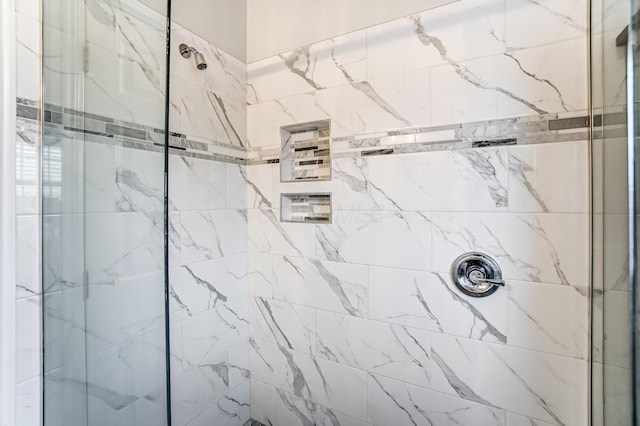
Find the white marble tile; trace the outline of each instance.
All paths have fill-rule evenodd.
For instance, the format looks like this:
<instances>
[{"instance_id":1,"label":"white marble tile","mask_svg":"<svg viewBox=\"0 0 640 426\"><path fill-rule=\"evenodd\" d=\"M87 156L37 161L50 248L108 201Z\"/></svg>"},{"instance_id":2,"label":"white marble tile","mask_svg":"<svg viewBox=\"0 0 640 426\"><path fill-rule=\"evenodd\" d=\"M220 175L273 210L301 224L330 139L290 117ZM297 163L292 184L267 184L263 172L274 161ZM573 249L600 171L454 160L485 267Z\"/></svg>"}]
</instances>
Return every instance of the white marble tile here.
<instances>
[{"instance_id":1,"label":"white marble tile","mask_svg":"<svg viewBox=\"0 0 640 426\"><path fill-rule=\"evenodd\" d=\"M148 407L150 412L156 411L160 416L165 414L164 396L165 392L165 379L164 374L157 374L164 371L165 363L164 329L160 328L130 340L123 344L93 355L87 358L87 385L88 419L92 421L105 418L130 406L141 399L147 399L154 403L153 407ZM137 414L135 409L129 416L135 418Z\"/></svg>"},{"instance_id":2,"label":"white marble tile","mask_svg":"<svg viewBox=\"0 0 640 426\"><path fill-rule=\"evenodd\" d=\"M17 299L26 298L41 294L40 273L41 256L40 237L40 220L38 216L16 216L17 233L16 260L16 295Z\"/></svg>"},{"instance_id":3,"label":"white marble tile","mask_svg":"<svg viewBox=\"0 0 640 426\"><path fill-rule=\"evenodd\" d=\"M508 193L507 152L506 148L491 148L454 151L445 151L421 154L393 156L388 158L382 156L369 158L367 162L371 208L386 210L445 211L495 211L506 210Z\"/></svg>"},{"instance_id":4,"label":"white marble tile","mask_svg":"<svg viewBox=\"0 0 640 426\"><path fill-rule=\"evenodd\" d=\"M39 147L41 143L37 128L38 127L19 119L16 121L16 137L15 142L16 164L16 197L15 204L16 214L38 214L40 210L40 206L42 186L40 175L42 171L40 165L41 153Z\"/></svg>"},{"instance_id":5,"label":"white marble tile","mask_svg":"<svg viewBox=\"0 0 640 426\"><path fill-rule=\"evenodd\" d=\"M185 371L192 367L199 367L211 365L212 359L216 359L224 354L225 358L224 369L228 372L228 349L234 345L247 340L249 335L249 319L248 308L246 299L241 298L219 304L213 309L194 316L183 321L183 359Z\"/></svg>"},{"instance_id":6,"label":"white marble tile","mask_svg":"<svg viewBox=\"0 0 640 426\"><path fill-rule=\"evenodd\" d=\"M44 79L47 83L46 102L79 110L78 100L74 95L78 93L84 80L83 69L83 37L76 37L53 27L60 21L46 16L48 12L56 11L57 7L52 6L45 8L45 20L47 24L43 26L44 38L48 41L46 58L47 56L46 67L42 69ZM58 0L68 4L60 7L72 7L70 0ZM74 25L65 28L76 28Z\"/></svg>"},{"instance_id":7,"label":"white marble tile","mask_svg":"<svg viewBox=\"0 0 640 426\"><path fill-rule=\"evenodd\" d=\"M257 147L280 146L281 142L280 128L287 125L316 120L320 118L313 93L298 95L287 97L280 97L277 99L247 106L247 126L248 142L249 146L253 148Z\"/></svg>"},{"instance_id":8,"label":"white marble tile","mask_svg":"<svg viewBox=\"0 0 640 426\"><path fill-rule=\"evenodd\" d=\"M177 321L213 309L219 304L241 299L248 294L247 263L246 255L241 254L235 256L227 257L179 267L170 269L171 297L171 305L172 321Z\"/></svg>"},{"instance_id":9,"label":"white marble tile","mask_svg":"<svg viewBox=\"0 0 640 426\"><path fill-rule=\"evenodd\" d=\"M507 412L506 415L506 425L509 426L552 426L554 423L549 423L539 420L518 415L513 413Z\"/></svg>"},{"instance_id":10,"label":"white marble tile","mask_svg":"<svg viewBox=\"0 0 640 426\"><path fill-rule=\"evenodd\" d=\"M293 349L310 354L315 354L316 340L316 310L302 306L259 297L252 297L250 303L250 330L251 338L275 343L288 349Z\"/></svg>"},{"instance_id":11,"label":"white marble tile","mask_svg":"<svg viewBox=\"0 0 640 426\"><path fill-rule=\"evenodd\" d=\"M249 290L251 295L253 296L269 298L273 298L273 288L275 281L275 276L273 270L273 256L268 254L249 252L248 255L249 263L248 270Z\"/></svg>"},{"instance_id":12,"label":"white marble tile","mask_svg":"<svg viewBox=\"0 0 640 426\"><path fill-rule=\"evenodd\" d=\"M42 425L42 377L37 377L17 385L16 390L16 424L23 426L38 426Z\"/></svg>"},{"instance_id":13,"label":"white marble tile","mask_svg":"<svg viewBox=\"0 0 640 426\"><path fill-rule=\"evenodd\" d=\"M229 389L235 389L244 386L249 382L251 374L250 367L250 343L249 334L247 333L241 341L233 346L229 347L228 352L229 385Z\"/></svg>"},{"instance_id":14,"label":"white marble tile","mask_svg":"<svg viewBox=\"0 0 640 426\"><path fill-rule=\"evenodd\" d=\"M488 343L443 335L433 335L432 344L432 389L480 403L501 408L516 413L549 422L570 425L582 425L586 423L587 415L588 388L587 384L588 364L584 361Z\"/></svg>"},{"instance_id":15,"label":"white marble tile","mask_svg":"<svg viewBox=\"0 0 640 426\"><path fill-rule=\"evenodd\" d=\"M365 420L367 408L366 393L366 372L319 358L314 358L306 354L296 351L292 351L280 346L275 352L274 361L274 377L276 388L307 400L341 412L361 420Z\"/></svg>"},{"instance_id":16,"label":"white marble tile","mask_svg":"<svg viewBox=\"0 0 640 426\"><path fill-rule=\"evenodd\" d=\"M251 418L264 424L275 424L277 413L274 401L276 392L275 388L256 380L251 380Z\"/></svg>"},{"instance_id":17,"label":"white marble tile","mask_svg":"<svg viewBox=\"0 0 640 426\"><path fill-rule=\"evenodd\" d=\"M430 365L430 346L431 334L425 331L392 324L322 311L317 311L317 356L364 370L369 372L425 387L429 387Z\"/></svg>"},{"instance_id":18,"label":"white marble tile","mask_svg":"<svg viewBox=\"0 0 640 426\"><path fill-rule=\"evenodd\" d=\"M316 225L316 253L318 257L334 261L425 270L431 268L431 215L427 213L409 212L373 212L333 211L333 224Z\"/></svg>"},{"instance_id":19,"label":"white marble tile","mask_svg":"<svg viewBox=\"0 0 640 426\"><path fill-rule=\"evenodd\" d=\"M588 163L588 143L584 141L514 147L509 148L509 211L544 212L585 213L589 211Z\"/></svg>"},{"instance_id":20,"label":"white marble tile","mask_svg":"<svg viewBox=\"0 0 640 426\"><path fill-rule=\"evenodd\" d=\"M357 316L366 316L368 300L367 270L365 266L334 262L278 256L273 258L273 270L274 274L273 295L275 299L311 307Z\"/></svg>"},{"instance_id":21,"label":"white marble tile","mask_svg":"<svg viewBox=\"0 0 640 426\"><path fill-rule=\"evenodd\" d=\"M489 60L494 62L495 67L489 75L484 68L477 72L477 77L495 87L500 88L499 105L499 116L508 116L538 112L559 113L569 111L580 111L588 109L588 65L586 51L588 51L586 38L582 37L537 47L507 52L501 57ZM474 64L469 64L470 69L474 70ZM567 73L569 67L574 71Z\"/></svg>"},{"instance_id":22,"label":"white marble tile","mask_svg":"<svg viewBox=\"0 0 640 426\"><path fill-rule=\"evenodd\" d=\"M225 164L206 160L176 156L170 156L169 165L169 171L171 178L169 184L169 197L172 210L214 210L226 207L226 171Z\"/></svg>"},{"instance_id":23,"label":"white marble tile","mask_svg":"<svg viewBox=\"0 0 640 426\"><path fill-rule=\"evenodd\" d=\"M192 369L172 382L172 423L179 426L183 426L188 424L195 419L214 403L227 395L228 391L228 386L225 382L226 379L224 369L215 369L208 366L205 366Z\"/></svg>"},{"instance_id":24,"label":"white marble tile","mask_svg":"<svg viewBox=\"0 0 640 426\"><path fill-rule=\"evenodd\" d=\"M630 329L630 325L628 309L630 296L628 292L616 291L605 291L602 297L602 322L604 329L604 333L603 340L601 344L602 358L607 365L620 368L628 368L631 364L631 350L629 338Z\"/></svg>"},{"instance_id":25,"label":"white marble tile","mask_svg":"<svg viewBox=\"0 0 640 426\"><path fill-rule=\"evenodd\" d=\"M575 287L542 284L538 283L534 284L516 281L512 281L507 289L509 297L508 320L508 344L512 345L574 358L587 359L589 347L589 299L586 292L581 293Z\"/></svg>"},{"instance_id":26,"label":"white marble tile","mask_svg":"<svg viewBox=\"0 0 640 426\"><path fill-rule=\"evenodd\" d=\"M332 177L331 188L333 205L342 210L367 210L371 207L369 192L371 183L369 182L370 174L368 167L368 161L361 158L354 157L350 158L340 158L332 160Z\"/></svg>"},{"instance_id":27,"label":"white marble tile","mask_svg":"<svg viewBox=\"0 0 640 426\"><path fill-rule=\"evenodd\" d=\"M243 426L250 418L250 382L247 382L238 388L231 391L225 396L216 402L199 416L188 425L190 426L209 426L213 425L220 426Z\"/></svg>"},{"instance_id":28,"label":"white marble tile","mask_svg":"<svg viewBox=\"0 0 640 426\"><path fill-rule=\"evenodd\" d=\"M472 298L464 295L452 284L448 274L444 274L383 268L370 268L370 281L369 318L403 326L502 343L507 343L507 292L501 289L489 298Z\"/></svg>"},{"instance_id":29,"label":"white marble tile","mask_svg":"<svg viewBox=\"0 0 640 426\"><path fill-rule=\"evenodd\" d=\"M244 104L226 99L216 92L205 87L195 85L182 80L181 89L182 94L181 117L181 130L187 134L209 139L219 143L241 147L246 146L246 108Z\"/></svg>"},{"instance_id":30,"label":"white marble tile","mask_svg":"<svg viewBox=\"0 0 640 426\"><path fill-rule=\"evenodd\" d=\"M40 6L38 0L25 0L20 2L16 2L16 12L27 16L33 19L39 19L40 13Z\"/></svg>"},{"instance_id":31,"label":"white marble tile","mask_svg":"<svg viewBox=\"0 0 640 426\"><path fill-rule=\"evenodd\" d=\"M40 92L39 87L41 72L40 60L42 47L39 36L40 34L40 24L38 16L38 7L35 8L35 16L33 16L33 10L32 1L24 1L25 6L17 6L19 12L25 12L15 14L16 34L16 68L20 71L16 73L16 96L36 101L40 99ZM23 11L19 10L23 7Z\"/></svg>"},{"instance_id":32,"label":"white marble tile","mask_svg":"<svg viewBox=\"0 0 640 426\"><path fill-rule=\"evenodd\" d=\"M85 303L86 310L85 321L87 352L93 354L117 344L121 344L149 330L164 327L164 280L162 271L151 274L119 279L111 283L100 283L89 286ZM118 316L112 315L117 311Z\"/></svg>"},{"instance_id":33,"label":"white marble tile","mask_svg":"<svg viewBox=\"0 0 640 426\"><path fill-rule=\"evenodd\" d=\"M161 271L163 267L163 242L162 221L158 221L158 215L136 212L85 214L85 224L84 235L86 247L91 247L85 253L85 266L89 283L100 283L107 282L124 277Z\"/></svg>"},{"instance_id":34,"label":"white marble tile","mask_svg":"<svg viewBox=\"0 0 640 426\"><path fill-rule=\"evenodd\" d=\"M587 14L588 8L583 0L538 1L526 0L506 0L505 7L506 15L506 44L512 48L519 48L547 44L561 40L585 36L587 32ZM545 29L544 34L535 34L542 25Z\"/></svg>"},{"instance_id":35,"label":"white marble tile","mask_svg":"<svg viewBox=\"0 0 640 426\"><path fill-rule=\"evenodd\" d=\"M84 288L75 288L43 296L44 302L43 344L46 355L43 361L45 373L61 368L68 368L70 363L81 359L86 356L85 309Z\"/></svg>"},{"instance_id":36,"label":"white marble tile","mask_svg":"<svg viewBox=\"0 0 640 426\"><path fill-rule=\"evenodd\" d=\"M263 340L250 338L250 351L249 355L250 359L250 367L252 383L258 381L267 384L274 386L275 382L274 374L276 365L274 360L275 352L278 350L276 344Z\"/></svg>"},{"instance_id":37,"label":"white marble tile","mask_svg":"<svg viewBox=\"0 0 640 426\"><path fill-rule=\"evenodd\" d=\"M379 76L410 72L414 70L436 66L451 61L457 61L500 53L504 48L504 9L503 2L499 0L484 0L482 1L460 1L411 16L371 27L367 29L368 54L368 77L374 78ZM456 25L457 22L464 22L464 25Z\"/></svg>"},{"instance_id":38,"label":"white marble tile","mask_svg":"<svg viewBox=\"0 0 640 426\"><path fill-rule=\"evenodd\" d=\"M505 213L487 214L433 213L433 245L439 249L434 251L433 270L441 272L449 271L452 262L463 253L478 250L495 258L502 270L504 278L528 281L570 285L582 289L588 281L587 270L584 266L588 258L588 215L566 214L509 214Z\"/></svg>"},{"instance_id":39,"label":"white marble tile","mask_svg":"<svg viewBox=\"0 0 640 426\"><path fill-rule=\"evenodd\" d=\"M154 221L163 221L164 197L164 158L163 153L127 148L115 148L115 173L111 169L92 171L90 175L104 184L95 184L99 188L106 187L109 180L115 183L115 193L118 211L144 212L152 215ZM98 150L94 155L93 159L102 154L108 159L107 153L102 153ZM104 194L99 193L94 195L94 199L104 199Z\"/></svg>"},{"instance_id":40,"label":"white marble tile","mask_svg":"<svg viewBox=\"0 0 640 426\"><path fill-rule=\"evenodd\" d=\"M332 425L347 426L367 426L366 422L344 414L311 401L307 401L303 399L277 389L271 392L271 399L276 422L275 424L282 425L296 426L309 425L319 425L328 426Z\"/></svg>"},{"instance_id":41,"label":"white marble tile","mask_svg":"<svg viewBox=\"0 0 640 426\"><path fill-rule=\"evenodd\" d=\"M85 162L92 165L84 168L84 211L93 213L106 212L113 212L118 209L131 211L144 208L148 211L156 211L161 208L161 200L163 195L162 186L154 185L153 174L149 173L143 176L141 171L145 169L145 164L157 165L158 161L154 157L161 157L162 154L123 148L117 148L104 144L85 142L84 147ZM155 180L162 180L163 168L160 163L161 168L155 170L158 176ZM152 197L157 199L156 203L149 202Z\"/></svg>"},{"instance_id":42,"label":"white marble tile","mask_svg":"<svg viewBox=\"0 0 640 426\"><path fill-rule=\"evenodd\" d=\"M16 301L16 365L15 374L17 384L41 375L40 374L42 364L41 357L42 350L41 313L41 297L38 296L30 298Z\"/></svg>"},{"instance_id":43,"label":"white marble tile","mask_svg":"<svg viewBox=\"0 0 640 426\"><path fill-rule=\"evenodd\" d=\"M272 184L275 176L279 173L277 164L266 164L262 165L251 166L246 168L246 174L247 208L272 208L276 202L278 194L274 193Z\"/></svg>"},{"instance_id":44,"label":"white marble tile","mask_svg":"<svg viewBox=\"0 0 640 426\"><path fill-rule=\"evenodd\" d=\"M157 68L153 65L144 64L144 59L132 60L129 56L140 46L129 44L124 36L116 38L123 41L117 43L114 49L106 49L97 45L91 45L88 51L86 72L84 82L85 105L81 109L88 112L138 124L160 128L164 127L165 67ZM146 42L150 46L154 45L164 53L164 37Z\"/></svg>"},{"instance_id":45,"label":"white marble tile","mask_svg":"<svg viewBox=\"0 0 640 426\"><path fill-rule=\"evenodd\" d=\"M280 222L278 210L253 209L247 210L249 234L249 250L253 251L290 256L296 256L313 257L315 252L315 228L313 224L308 224L286 223Z\"/></svg>"},{"instance_id":46,"label":"white marble tile","mask_svg":"<svg viewBox=\"0 0 640 426\"><path fill-rule=\"evenodd\" d=\"M111 415L104 418L94 418L90 419L89 426L118 426L128 424L136 424L142 422L147 422L151 424L163 424L167 422L166 413L166 407L163 401L152 401L148 399L141 398Z\"/></svg>"},{"instance_id":47,"label":"white marble tile","mask_svg":"<svg viewBox=\"0 0 640 426\"><path fill-rule=\"evenodd\" d=\"M185 211L180 213L180 256L182 266L211 259L233 255L247 251L247 223L246 210L215 210L213 211Z\"/></svg>"},{"instance_id":48,"label":"white marble tile","mask_svg":"<svg viewBox=\"0 0 640 426\"><path fill-rule=\"evenodd\" d=\"M76 383L83 383L87 380L86 369L86 359L82 358L76 361L68 362L64 367L44 374L44 388L48 390L44 394L44 409L46 410L47 424L57 426L87 426L87 411L88 407L87 402L88 396L86 386L77 386Z\"/></svg>"},{"instance_id":49,"label":"white marble tile","mask_svg":"<svg viewBox=\"0 0 640 426\"><path fill-rule=\"evenodd\" d=\"M42 290L45 294L59 291L65 288L71 288L81 286L84 281L85 264L81 260L84 256L84 238L83 234L84 224L84 219L82 215L70 214L62 215L44 215L42 219L43 223L43 235L48 236L42 240L43 249L42 264ZM70 257L75 262L69 262Z\"/></svg>"},{"instance_id":50,"label":"white marble tile","mask_svg":"<svg viewBox=\"0 0 640 426\"><path fill-rule=\"evenodd\" d=\"M246 210L248 207L248 197L247 178L249 167L242 165L231 164L229 162L226 166L226 204L227 208L233 208L241 210Z\"/></svg>"},{"instance_id":51,"label":"white marble tile","mask_svg":"<svg viewBox=\"0 0 640 426\"><path fill-rule=\"evenodd\" d=\"M454 424L505 425L505 414L501 410L464 399L452 397L420 387L376 375L369 375L367 388L368 398L368 420L372 425L381 426L389 425L408 426L417 426Z\"/></svg>"}]
</instances>

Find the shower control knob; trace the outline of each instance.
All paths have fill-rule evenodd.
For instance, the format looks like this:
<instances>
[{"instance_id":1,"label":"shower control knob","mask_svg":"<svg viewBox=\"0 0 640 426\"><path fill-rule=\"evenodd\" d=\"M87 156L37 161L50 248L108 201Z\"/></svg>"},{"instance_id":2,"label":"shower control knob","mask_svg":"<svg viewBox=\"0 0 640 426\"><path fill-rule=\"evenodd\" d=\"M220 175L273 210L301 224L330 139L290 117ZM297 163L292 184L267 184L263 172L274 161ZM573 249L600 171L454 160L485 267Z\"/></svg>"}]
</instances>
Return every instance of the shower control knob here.
<instances>
[{"instance_id":1,"label":"shower control knob","mask_svg":"<svg viewBox=\"0 0 640 426\"><path fill-rule=\"evenodd\" d=\"M454 283L464 294L474 297L485 297L494 293L500 287L504 287L506 283L502 278L502 273L500 268L496 261L486 254L478 252L470 252L462 255L454 261L451 270L451 276Z\"/></svg>"}]
</instances>

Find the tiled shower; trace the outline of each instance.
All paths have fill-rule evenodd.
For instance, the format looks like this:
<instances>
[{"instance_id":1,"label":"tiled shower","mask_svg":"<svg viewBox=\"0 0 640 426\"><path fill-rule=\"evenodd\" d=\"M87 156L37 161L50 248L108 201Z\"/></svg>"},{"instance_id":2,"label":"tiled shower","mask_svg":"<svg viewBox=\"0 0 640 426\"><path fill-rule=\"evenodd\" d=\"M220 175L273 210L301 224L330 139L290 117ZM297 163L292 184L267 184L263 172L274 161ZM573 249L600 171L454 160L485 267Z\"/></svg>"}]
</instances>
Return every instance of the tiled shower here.
<instances>
[{"instance_id":1,"label":"tiled shower","mask_svg":"<svg viewBox=\"0 0 640 426\"><path fill-rule=\"evenodd\" d=\"M624 146L625 79L623 49L606 58L612 74L602 89L593 82L593 58L605 59L598 46L612 45L626 22L629 2L573 0L487 0L427 1L415 12L291 49L240 57L183 22L168 21L164 2L103 0L43 2L16 1L16 136L17 312L16 425L136 425L215 426L248 425L548 425L627 424L623 414L615 422L595 408L601 387L621 413L630 411L627 388L613 389L593 378L609 368L610 355L628 349L624 341L615 347L596 342L598 323L621 323L626 304L624 255L614 226L605 229L604 247L619 255L607 263L620 286L606 304L593 284L600 231L594 225L594 199L599 140L613 170ZM506 285L487 297L468 297L452 283L452 262L468 251L486 253L498 262ZM206 57L205 71L178 52L183 43ZM617 375L630 362L623 354L612 363ZM593 24L602 13L603 27Z\"/></svg>"}]
</instances>

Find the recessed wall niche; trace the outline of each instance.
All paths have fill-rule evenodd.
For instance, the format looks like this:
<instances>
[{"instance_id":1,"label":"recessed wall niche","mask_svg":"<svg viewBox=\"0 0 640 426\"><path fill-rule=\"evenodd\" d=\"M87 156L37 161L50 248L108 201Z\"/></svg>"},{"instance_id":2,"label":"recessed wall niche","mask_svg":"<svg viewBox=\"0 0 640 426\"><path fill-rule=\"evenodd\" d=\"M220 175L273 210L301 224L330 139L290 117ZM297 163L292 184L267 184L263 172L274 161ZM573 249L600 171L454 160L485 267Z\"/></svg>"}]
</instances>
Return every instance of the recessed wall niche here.
<instances>
[{"instance_id":1,"label":"recessed wall niche","mask_svg":"<svg viewBox=\"0 0 640 426\"><path fill-rule=\"evenodd\" d=\"M281 127L281 156L280 160L281 170L281 182L307 181L322 181L331 179L330 126L330 119Z\"/></svg>"},{"instance_id":2,"label":"recessed wall niche","mask_svg":"<svg viewBox=\"0 0 640 426\"><path fill-rule=\"evenodd\" d=\"M331 223L332 219L331 194L327 193L299 193L297 194L281 194L281 221L285 222L306 223Z\"/></svg>"}]
</instances>

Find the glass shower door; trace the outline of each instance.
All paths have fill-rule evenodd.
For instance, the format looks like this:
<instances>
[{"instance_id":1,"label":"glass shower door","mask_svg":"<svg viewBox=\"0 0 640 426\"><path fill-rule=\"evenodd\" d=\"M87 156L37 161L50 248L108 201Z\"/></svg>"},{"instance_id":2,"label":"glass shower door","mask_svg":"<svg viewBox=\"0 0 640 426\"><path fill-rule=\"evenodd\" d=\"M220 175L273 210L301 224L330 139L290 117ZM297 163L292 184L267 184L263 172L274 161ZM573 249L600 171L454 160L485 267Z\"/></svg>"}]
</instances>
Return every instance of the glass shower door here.
<instances>
[{"instance_id":1,"label":"glass shower door","mask_svg":"<svg viewBox=\"0 0 640 426\"><path fill-rule=\"evenodd\" d=\"M639 233L637 190L640 176L638 111L639 63L637 19L639 0L598 0L592 2L592 67L593 147L592 151L593 195L593 249L592 338L592 424L610 426L639 424L638 395L638 311L638 242Z\"/></svg>"},{"instance_id":2,"label":"glass shower door","mask_svg":"<svg viewBox=\"0 0 640 426\"><path fill-rule=\"evenodd\" d=\"M165 168L164 148L167 56L166 5L114 0L56 0L44 2L43 34L44 113L43 150L43 265L44 391L45 395L44 420L46 426L168 424L165 305L164 190Z\"/></svg>"}]
</instances>

